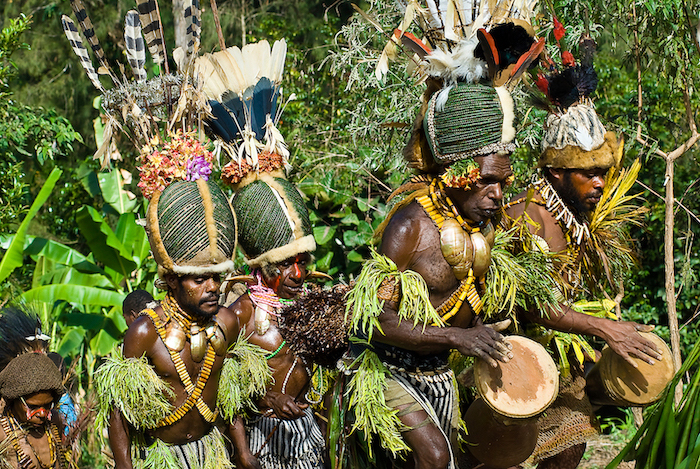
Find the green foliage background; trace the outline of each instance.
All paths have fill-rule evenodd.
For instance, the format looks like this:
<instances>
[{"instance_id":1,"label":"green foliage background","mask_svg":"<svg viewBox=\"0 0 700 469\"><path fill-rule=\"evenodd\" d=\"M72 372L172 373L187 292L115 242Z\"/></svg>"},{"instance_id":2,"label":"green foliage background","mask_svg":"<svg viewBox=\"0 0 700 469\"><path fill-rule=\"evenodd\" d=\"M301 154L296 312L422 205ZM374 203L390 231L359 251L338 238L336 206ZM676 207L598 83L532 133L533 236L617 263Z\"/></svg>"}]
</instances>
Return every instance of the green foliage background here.
<instances>
[{"instance_id":1,"label":"green foliage background","mask_svg":"<svg viewBox=\"0 0 700 469\"><path fill-rule=\"evenodd\" d=\"M153 289L155 266L136 220L144 215L144 206L131 196L138 194L134 152L123 145L119 171L103 173L92 159L99 127L98 93L90 84L63 35L59 18L72 15L69 0L11 0L0 4L3 31L0 40L0 245L3 250L19 249L24 262L1 282L2 303L21 295L35 304L52 328L56 350L77 365L76 390L88 390L96 362L118 342L125 327L120 310L122 297L133 288ZM297 94L286 109L280 126L292 153L293 179L308 199L317 245L316 268L347 282L359 271L374 229L385 217L387 196L409 174L400 156L423 89L401 63L392 65L389 78L379 83L372 71L386 39L356 14L347 0L328 5L319 0L226 0L218 4L227 45L286 37L289 49L285 78L285 95ZM663 202L664 178L664 162L652 152L656 147L670 152L690 135L681 92L685 77L689 81L694 110L699 102L692 84L700 81L700 49L695 39L699 2L636 0L636 18L627 0L559 1L554 7L567 28L566 44L573 49L586 21L599 45L595 63L600 79L596 105L607 126L625 135L628 162L639 156L644 162L638 189L650 209L644 228L633 231L639 254L639 269L630 273L622 311L625 318L658 325L661 335L668 334L663 274ZM676 210L676 279L679 319L689 324L680 331L686 349L698 340L695 316L700 309L699 250L693 245L700 223L683 209ZM135 4L130 0L84 0L110 63L123 62L123 17ZM528 180L538 153L536 146L544 115L530 107L524 93L518 93L521 147L513 157L518 180L512 190L519 191ZM695 146L677 161L675 182L678 201L693 214L700 214L698 150ZM34 217L27 217L28 236L12 244L26 211L55 167L63 171L46 204ZM394 1L359 2L389 32L401 21L393 9ZM218 45L209 3L203 1L203 51L211 51ZM639 34L644 104L640 120L637 105L637 78L634 27ZM173 44L171 11L160 1L168 45ZM634 142L638 122L650 147ZM84 465L94 464L92 450L86 453Z\"/></svg>"}]
</instances>

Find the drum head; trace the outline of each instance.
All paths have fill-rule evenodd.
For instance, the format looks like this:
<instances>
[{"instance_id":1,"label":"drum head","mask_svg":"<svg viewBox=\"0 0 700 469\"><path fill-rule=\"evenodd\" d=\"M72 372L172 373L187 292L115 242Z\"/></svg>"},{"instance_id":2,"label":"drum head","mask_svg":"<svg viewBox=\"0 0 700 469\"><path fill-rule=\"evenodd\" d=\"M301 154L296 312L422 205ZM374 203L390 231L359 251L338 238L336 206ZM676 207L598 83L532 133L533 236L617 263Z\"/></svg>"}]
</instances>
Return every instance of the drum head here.
<instances>
[{"instance_id":1,"label":"drum head","mask_svg":"<svg viewBox=\"0 0 700 469\"><path fill-rule=\"evenodd\" d=\"M608 347L604 347L600 361L600 371L606 393L619 405L641 406L650 404L658 400L666 387L674 375L674 370L671 351L665 342L659 337L653 333L639 332L643 337L652 342L661 350L662 358L651 365L637 358L633 358L637 365L636 369Z\"/></svg>"},{"instance_id":2,"label":"drum head","mask_svg":"<svg viewBox=\"0 0 700 469\"><path fill-rule=\"evenodd\" d=\"M477 391L486 403L495 411L503 415L514 418L525 418L533 416L543 411L554 401L558 392L559 376L557 367L553 359L542 345L530 339L520 336L508 336L505 340L512 345L512 352L514 356L508 363L499 362L497 367L492 367L485 361L477 358L474 367L474 374Z\"/></svg>"}]
</instances>

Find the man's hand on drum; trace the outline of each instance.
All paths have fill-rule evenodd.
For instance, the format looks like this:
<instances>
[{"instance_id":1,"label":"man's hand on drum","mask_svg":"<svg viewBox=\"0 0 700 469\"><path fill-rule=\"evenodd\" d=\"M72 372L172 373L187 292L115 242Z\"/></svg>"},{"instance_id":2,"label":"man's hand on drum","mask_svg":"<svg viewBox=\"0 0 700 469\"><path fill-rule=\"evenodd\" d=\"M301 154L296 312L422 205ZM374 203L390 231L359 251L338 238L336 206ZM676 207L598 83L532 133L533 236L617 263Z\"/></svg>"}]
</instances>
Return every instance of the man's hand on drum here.
<instances>
[{"instance_id":1,"label":"man's hand on drum","mask_svg":"<svg viewBox=\"0 0 700 469\"><path fill-rule=\"evenodd\" d=\"M498 365L497 361L508 362L513 356L511 350L512 346L505 341L505 337L491 328L480 324L466 329L456 328L452 328L457 336L455 341L457 350L464 355L478 357L484 360L494 368Z\"/></svg>"},{"instance_id":2,"label":"man's hand on drum","mask_svg":"<svg viewBox=\"0 0 700 469\"><path fill-rule=\"evenodd\" d=\"M661 351L652 343L637 332L649 332L653 330L654 326L625 321L618 322L614 321L609 321L609 323L601 335L611 349L633 366L638 367L633 358L637 358L653 365L656 360L661 360Z\"/></svg>"}]
</instances>

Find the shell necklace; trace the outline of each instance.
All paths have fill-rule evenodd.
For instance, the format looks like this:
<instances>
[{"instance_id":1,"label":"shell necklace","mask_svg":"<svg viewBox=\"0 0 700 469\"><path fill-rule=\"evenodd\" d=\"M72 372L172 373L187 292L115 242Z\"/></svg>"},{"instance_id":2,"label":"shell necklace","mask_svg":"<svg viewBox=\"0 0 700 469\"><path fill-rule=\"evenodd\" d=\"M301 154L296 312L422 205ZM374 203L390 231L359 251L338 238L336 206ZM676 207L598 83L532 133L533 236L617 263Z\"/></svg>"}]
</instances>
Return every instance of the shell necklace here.
<instances>
[{"instance_id":1,"label":"shell necklace","mask_svg":"<svg viewBox=\"0 0 700 469\"><path fill-rule=\"evenodd\" d=\"M227 347L226 337L228 334L227 327L214 316L206 325L200 325L188 314L182 310L172 294L168 293L161 304L165 317L165 329L166 333L164 343L168 349L178 352L182 351L187 340L190 339L190 351L192 359L196 362L201 362L206 353L207 344L211 343L217 355L225 354Z\"/></svg>"}]
</instances>

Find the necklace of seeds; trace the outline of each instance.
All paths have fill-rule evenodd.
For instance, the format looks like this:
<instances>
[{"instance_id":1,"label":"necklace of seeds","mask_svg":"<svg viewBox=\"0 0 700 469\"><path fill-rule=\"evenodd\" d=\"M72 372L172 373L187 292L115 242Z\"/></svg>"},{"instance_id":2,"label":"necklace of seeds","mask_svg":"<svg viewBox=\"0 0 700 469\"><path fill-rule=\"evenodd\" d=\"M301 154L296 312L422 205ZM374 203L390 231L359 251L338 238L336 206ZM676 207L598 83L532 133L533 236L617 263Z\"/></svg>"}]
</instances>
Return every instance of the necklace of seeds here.
<instances>
[{"instance_id":1,"label":"necklace of seeds","mask_svg":"<svg viewBox=\"0 0 700 469\"><path fill-rule=\"evenodd\" d=\"M473 227L468 224L461 215L455 205L446 193L444 184L436 177L430 185L430 195L431 199L444 215L455 218L465 231L469 233L480 231L479 227Z\"/></svg>"},{"instance_id":2,"label":"necklace of seeds","mask_svg":"<svg viewBox=\"0 0 700 469\"><path fill-rule=\"evenodd\" d=\"M58 457L57 443L58 439L56 437L57 431L52 423L47 423L45 430L49 447L50 456L50 460L48 464L44 464L36 450L22 430L21 424L12 416L3 416L0 420L3 430L11 441L19 462L19 467L24 468L30 468L31 459L24 451L19 443L19 437L23 436L26 442L31 449L38 463L40 468L50 468L54 467Z\"/></svg>"}]
</instances>

